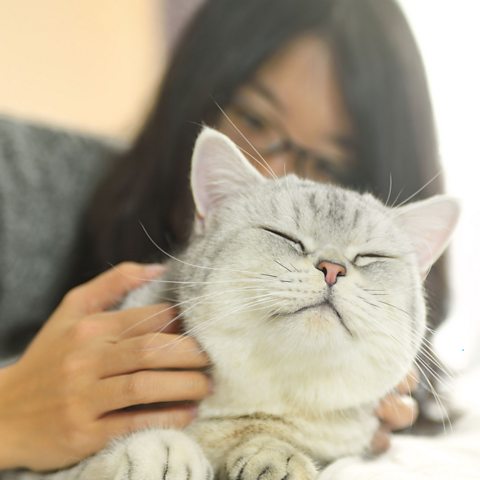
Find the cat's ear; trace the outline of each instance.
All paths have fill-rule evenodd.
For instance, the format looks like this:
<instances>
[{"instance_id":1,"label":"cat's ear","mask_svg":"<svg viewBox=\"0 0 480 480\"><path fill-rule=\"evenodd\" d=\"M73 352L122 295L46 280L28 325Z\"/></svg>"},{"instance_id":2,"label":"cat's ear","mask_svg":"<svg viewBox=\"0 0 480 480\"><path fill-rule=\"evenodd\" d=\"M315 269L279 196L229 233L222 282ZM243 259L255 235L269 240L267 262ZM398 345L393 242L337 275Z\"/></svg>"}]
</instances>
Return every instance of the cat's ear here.
<instances>
[{"instance_id":1,"label":"cat's ear","mask_svg":"<svg viewBox=\"0 0 480 480\"><path fill-rule=\"evenodd\" d=\"M460 213L460 207L458 201L450 197L443 195L438 195L425 200L415 202L399 208L395 210L396 214L396 220L411 239L413 244L422 276L425 278L430 268L433 264L440 256L446 248L457 223Z\"/></svg>"},{"instance_id":2,"label":"cat's ear","mask_svg":"<svg viewBox=\"0 0 480 480\"><path fill-rule=\"evenodd\" d=\"M248 161L237 146L225 135L213 129L205 127L197 138L192 158L191 177L191 186L198 217L203 218L226 198L231 195L241 191L248 185L254 185L266 180Z\"/></svg>"}]
</instances>

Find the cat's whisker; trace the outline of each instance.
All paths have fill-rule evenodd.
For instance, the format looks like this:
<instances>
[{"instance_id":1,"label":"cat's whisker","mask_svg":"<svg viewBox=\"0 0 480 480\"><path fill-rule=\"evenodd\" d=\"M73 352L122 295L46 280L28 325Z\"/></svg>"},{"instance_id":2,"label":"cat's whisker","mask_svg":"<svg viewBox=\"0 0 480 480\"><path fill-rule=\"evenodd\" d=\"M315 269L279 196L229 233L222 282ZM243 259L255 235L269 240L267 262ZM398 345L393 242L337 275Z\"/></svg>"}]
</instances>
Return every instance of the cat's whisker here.
<instances>
[{"instance_id":1,"label":"cat's whisker","mask_svg":"<svg viewBox=\"0 0 480 480\"><path fill-rule=\"evenodd\" d=\"M398 344L399 346L404 347L404 345L397 337L393 336L392 332L388 329L379 321L374 318L369 311L363 308L363 306L357 303L354 308L365 315L364 318L357 314L357 317L364 322L364 329L366 333L373 334L380 334L386 336ZM361 328L358 325L357 328ZM372 326L374 328L372 331Z\"/></svg>"},{"instance_id":2,"label":"cat's whisker","mask_svg":"<svg viewBox=\"0 0 480 480\"><path fill-rule=\"evenodd\" d=\"M248 290L258 290L258 288L248 286L250 287L238 288L230 290L218 292L218 291L208 294L201 295L196 297L191 297L184 301L173 304L137 322L120 333L120 337L129 331L137 327L141 324L161 314L184 305L193 304L181 313L173 318L155 333L161 333L182 316L182 315L195 306L203 302L207 298L223 295L226 293L239 293ZM260 289L268 292L270 289Z\"/></svg>"},{"instance_id":3,"label":"cat's whisker","mask_svg":"<svg viewBox=\"0 0 480 480\"><path fill-rule=\"evenodd\" d=\"M391 208L395 208L396 202L398 201L404 190L404 188L401 188L395 198L390 207Z\"/></svg>"},{"instance_id":4,"label":"cat's whisker","mask_svg":"<svg viewBox=\"0 0 480 480\"><path fill-rule=\"evenodd\" d=\"M267 276L268 277L277 279L279 277L276 275L264 273L260 274L263 276Z\"/></svg>"},{"instance_id":5,"label":"cat's whisker","mask_svg":"<svg viewBox=\"0 0 480 480\"><path fill-rule=\"evenodd\" d=\"M429 359L421 350L417 355L418 358L422 358L422 360L425 364L429 366L429 371L438 383L442 385L451 390L453 387L455 377L449 374L442 364L434 363L434 359Z\"/></svg>"},{"instance_id":6,"label":"cat's whisker","mask_svg":"<svg viewBox=\"0 0 480 480\"><path fill-rule=\"evenodd\" d=\"M393 304L381 300L377 300L377 302L395 309L403 313L409 317L410 318L411 318L411 314L407 311Z\"/></svg>"},{"instance_id":7,"label":"cat's whisker","mask_svg":"<svg viewBox=\"0 0 480 480\"><path fill-rule=\"evenodd\" d=\"M454 384L451 380L447 381L434 370L431 367L426 361L421 358L421 356L417 356L416 360L423 365L427 372L430 374L431 378L435 380L439 387L442 387L446 391L452 392Z\"/></svg>"},{"instance_id":8,"label":"cat's whisker","mask_svg":"<svg viewBox=\"0 0 480 480\"><path fill-rule=\"evenodd\" d=\"M381 308L381 307L372 302L369 301L363 297L359 295L358 294L358 298L366 303L371 306L378 309Z\"/></svg>"},{"instance_id":9,"label":"cat's whisker","mask_svg":"<svg viewBox=\"0 0 480 480\"><path fill-rule=\"evenodd\" d=\"M148 232L143 224L144 223L139 222L140 225L150 242L162 253L169 258L177 262L190 267L209 270L211 271L232 272L245 274L256 275L256 272L246 271L246 270L218 268L204 265L196 265L182 260L172 255L166 251L161 247L155 241Z\"/></svg>"},{"instance_id":10,"label":"cat's whisker","mask_svg":"<svg viewBox=\"0 0 480 480\"><path fill-rule=\"evenodd\" d=\"M439 376L439 374L433 370L429 364L423 359L422 360L421 356L417 356L416 358L416 362L418 362L423 366L425 370L431 374L434 379L438 381L439 385L446 388L451 390L451 388L453 384L452 382L445 382L443 378Z\"/></svg>"},{"instance_id":11,"label":"cat's whisker","mask_svg":"<svg viewBox=\"0 0 480 480\"><path fill-rule=\"evenodd\" d=\"M278 259L274 259L274 262L286 270L290 273L292 273L292 270L291 270L280 262Z\"/></svg>"},{"instance_id":12,"label":"cat's whisker","mask_svg":"<svg viewBox=\"0 0 480 480\"><path fill-rule=\"evenodd\" d=\"M431 377L435 379L438 385L442 386L445 390L452 391L453 384L451 380L452 380L448 374L441 365L438 364L437 367L444 376L442 376L437 372L424 360L421 357L422 352L417 353L416 362L420 362L424 367L425 370L430 373ZM395 341L394 337L390 337L391 339ZM377 325L377 327L380 332L380 329Z\"/></svg>"},{"instance_id":13,"label":"cat's whisker","mask_svg":"<svg viewBox=\"0 0 480 480\"><path fill-rule=\"evenodd\" d=\"M278 177L273 170L269 164L256 148L237 126L231 119L222 107L214 100L213 100L215 104L222 114L239 135L243 138L257 155L258 155L261 161L256 158L248 152L245 152L242 148L241 150L248 154L250 157L264 169L265 169L273 179L277 180Z\"/></svg>"},{"instance_id":14,"label":"cat's whisker","mask_svg":"<svg viewBox=\"0 0 480 480\"><path fill-rule=\"evenodd\" d=\"M441 383L446 386L450 386L455 377L451 376L442 364L436 363L436 359L429 356L428 352L425 351L422 346L419 351L417 357L423 361L428 367L430 373ZM439 371L435 371L433 367L436 367Z\"/></svg>"},{"instance_id":15,"label":"cat's whisker","mask_svg":"<svg viewBox=\"0 0 480 480\"><path fill-rule=\"evenodd\" d=\"M183 341L189 336L196 336L204 330L209 328L214 325L222 321L226 316L218 316L220 317L215 317L207 321L202 322L201 324L186 330L186 331L178 335L178 338L172 342L171 342L160 347L155 347L154 350L158 350L170 348L177 345ZM233 310L228 313L229 315L235 313L237 310ZM152 338L150 343L154 342L154 338Z\"/></svg>"},{"instance_id":16,"label":"cat's whisker","mask_svg":"<svg viewBox=\"0 0 480 480\"><path fill-rule=\"evenodd\" d=\"M385 202L385 204L388 208L390 206L388 205L391 194L392 193L393 181L391 171L389 174L389 190L387 198Z\"/></svg>"},{"instance_id":17,"label":"cat's whisker","mask_svg":"<svg viewBox=\"0 0 480 480\"><path fill-rule=\"evenodd\" d=\"M435 378L438 382L444 384L446 387L450 386L445 383L445 378L450 380L452 377L451 372L448 371L445 366L440 363L430 345L428 345L432 343L428 339L424 337L420 346L418 355L423 355L430 364L438 368L445 377L446 378L442 377L438 374L429 366L429 371ZM400 311L406 314L409 318L411 317L409 313L392 304L388 303L386 304L391 307L396 308ZM381 303L385 303L387 302L383 302L379 301Z\"/></svg>"},{"instance_id":18,"label":"cat's whisker","mask_svg":"<svg viewBox=\"0 0 480 480\"><path fill-rule=\"evenodd\" d=\"M393 203L392 208L398 209L407 203L415 197L420 193L432 183L441 175L443 174L443 170L441 170L436 174L428 181L421 187L415 192L400 203L401 204L395 205Z\"/></svg>"},{"instance_id":19,"label":"cat's whisker","mask_svg":"<svg viewBox=\"0 0 480 480\"><path fill-rule=\"evenodd\" d=\"M432 345L430 345L428 339L424 338L421 347L421 353L426 356L429 361L435 366L441 370L446 376L450 378L454 378L453 372L446 366L442 364L438 358L434 349Z\"/></svg>"},{"instance_id":20,"label":"cat's whisker","mask_svg":"<svg viewBox=\"0 0 480 480\"><path fill-rule=\"evenodd\" d=\"M439 394L428 377L427 373L428 373L447 391L451 391L451 384L445 382L443 378L439 376L437 372L433 371L432 369L421 357L417 356L414 360L415 365L428 384L428 389L432 394L438 407L442 417L442 424L445 431L445 417L447 418L451 429L451 423L449 418L448 411L444 405ZM387 335L392 341L401 343L387 331L382 332ZM382 331L382 325L377 321L375 327L378 331ZM371 318L367 320L371 322Z\"/></svg>"},{"instance_id":21,"label":"cat's whisker","mask_svg":"<svg viewBox=\"0 0 480 480\"><path fill-rule=\"evenodd\" d=\"M423 340L421 347L421 352L433 366L437 367L441 372L449 378L455 378L455 375L453 371L441 362L436 353L433 343L431 342L425 337Z\"/></svg>"},{"instance_id":22,"label":"cat's whisker","mask_svg":"<svg viewBox=\"0 0 480 480\"><path fill-rule=\"evenodd\" d=\"M368 289L364 287L359 287L360 289L370 294L385 295L391 296L392 294L402 292L414 291L418 289L418 287L414 286L404 287L400 288L398 287L387 290L383 289Z\"/></svg>"},{"instance_id":23,"label":"cat's whisker","mask_svg":"<svg viewBox=\"0 0 480 480\"><path fill-rule=\"evenodd\" d=\"M421 365L423 365L414 358L413 362L416 367L421 375L423 375L427 381L429 386L429 390L432 394L438 404L440 410L448 416L448 412L445 407L444 407L440 397L434 387L432 383L430 382ZM400 361L394 362L399 368L404 367L404 364ZM391 393L396 394L397 392L395 387L391 389ZM391 340L395 341L396 339L390 336ZM412 393L409 387L410 396ZM414 419L412 416L412 424ZM443 425L445 429L445 425L443 424Z\"/></svg>"},{"instance_id":24,"label":"cat's whisker","mask_svg":"<svg viewBox=\"0 0 480 480\"><path fill-rule=\"evenodd\" d=\"M373 332L369 328L368 333L378 333L386 336L398 344L398 346L403 348L404 346L401 340L394 336L390 330L386 329L385 325L377 319L371 315L371 313L366 310L360 305L356 304L354 308L359 309L366 315L363 319L366 325L375 327ZM407 331L407 334L410 335L410 331ZM384 317L388 312L384 312Z\"/></svg>"},{"instance_id":25,"label":"cat's whisker","mask_svg":"<svg viewBox=\"0 0 480 480\"><path fill-rule=\"evenodd\" d=\"M249 282L253 283L258 282L267 282L267 279L255 278L243 278L242 280L236 279L227 280L211 281L177 281L154 279L150 279L146 281L149 283L169 284L180 285L222 285L232 283L238 283L239 281L244 282Z\"/></svg>"},{"instance_id":26,"label":"cat's whisker","mask_svg":"<svg viewBox=\"0 0 480 480\"><path fill-rule=\"evenodd\" d=\"M238 312L248 311L250 313L256 310L249 308L253 306L260 308L264 308L270 304L275 304L276 300L274 299L269 300L261 299L257 299L247 304L243 304L235 308L228 311L223 315L218 317L214 317L209 319L204 319L200 324L188 329L180 335L178 339L167 345L171 346L181 341L188 336L193 336L197 335L203 331L210 328L214 325L224 320L226 317ZM165 346L160 348L167 347Z\"/></svg>"},{"instance_id":27,"label":"cat's whisker","mask_svg":"<svg viewBox=\"0 0 480 480\"><path fill-rule=\"evenodd\" d=\"M447 420L451 432L453 428L448 411L445 406L444 406L440 396L429 379L427 374L424 371L421 365L417 361L417 359L414 360L415 365L425 381L428 383L428 389L432 394L434 398L436 404L439 409L440 414L442 422L444 433L447 433L446 425L444 420Z\"/></svg>"},{"instance_id":28,"label":"cat's whisker","mask_svg":"<svg viewBox=\"0 0 480 480\"><path fill-rule=\"evenodd\" d=\"M260 160L254 155L253 155L245 149L240 146L236 145L242 152L243 153L256 163L263 169L274 179L278 179L278 178L264 158L265 157L261 156L257 151L256 153L260 156ZM261 162L265 162L265 164L263 163Z\"/></svg>"}]
</instances>

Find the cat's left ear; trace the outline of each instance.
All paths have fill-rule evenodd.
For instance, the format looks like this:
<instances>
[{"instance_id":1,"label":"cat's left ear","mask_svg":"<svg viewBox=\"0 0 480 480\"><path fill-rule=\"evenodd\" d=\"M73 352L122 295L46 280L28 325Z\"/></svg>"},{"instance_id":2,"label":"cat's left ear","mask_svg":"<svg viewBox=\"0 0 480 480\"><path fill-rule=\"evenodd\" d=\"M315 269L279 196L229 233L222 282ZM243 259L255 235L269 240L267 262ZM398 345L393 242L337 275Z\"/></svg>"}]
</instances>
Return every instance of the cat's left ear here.
<instances>
[{"instance_id":1,"label":"cat's left ear","mask_svg":"<svg viewBox=\"0 0 480 480\"><path fill-rule=\"evenodd\" d=\"M205 127L197 138L192 158L191 175L191 186L197 212L197 216L201 219L205 218L208 214L226 198L241 191L247 186L263 183L266 179L251 165L236 145L225 135L213 129Z\"/></svg>"},{"instance_id":2,"label":"cat's left ear","mask_svg":"<svg viewBox=\"0 0 480 480\"><path fill-rule=\"evenodd\" d=\"M394 210L397 222L409 236L414 246L421 274L425 278L428 273L430 268L445 250L449 242L459 218L460 212L460 207L458 201L445 195L438 195L425 200L415 202Z\"/></svg>"}]
</instances>

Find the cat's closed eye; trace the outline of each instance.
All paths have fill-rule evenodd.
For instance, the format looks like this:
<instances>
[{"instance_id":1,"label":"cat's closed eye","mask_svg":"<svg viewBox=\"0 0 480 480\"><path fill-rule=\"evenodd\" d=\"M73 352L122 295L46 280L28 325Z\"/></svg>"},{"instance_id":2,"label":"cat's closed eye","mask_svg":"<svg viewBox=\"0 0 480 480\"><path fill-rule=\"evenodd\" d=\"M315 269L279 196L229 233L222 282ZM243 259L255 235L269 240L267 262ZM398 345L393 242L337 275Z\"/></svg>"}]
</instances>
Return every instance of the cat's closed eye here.
<instances>
[{"instance_id":1,"label":"cat's closed eye","mask_svg":"<svg viewBox=\"0 0 480 480\"><path fill-rule=\"evenodd\" d=\"M306 250L304 245L302 241L290 235L272 228L262 226L261 229L285 240L298 252L302 254L306 254Z\"/></svg>"},{"instance_id":2,"label":"cat's closed eye","mask_svg":"<svg viewBox=\"0 0 480 480\"><path fill-rule=\"evenodd\" d=\"M371 253L365 252L367 253L360 253L355 256L352 262L354 265L360 267L369 265L376 262L395 259L393 255L382 253Z\"/></svg>"}]
</instances>

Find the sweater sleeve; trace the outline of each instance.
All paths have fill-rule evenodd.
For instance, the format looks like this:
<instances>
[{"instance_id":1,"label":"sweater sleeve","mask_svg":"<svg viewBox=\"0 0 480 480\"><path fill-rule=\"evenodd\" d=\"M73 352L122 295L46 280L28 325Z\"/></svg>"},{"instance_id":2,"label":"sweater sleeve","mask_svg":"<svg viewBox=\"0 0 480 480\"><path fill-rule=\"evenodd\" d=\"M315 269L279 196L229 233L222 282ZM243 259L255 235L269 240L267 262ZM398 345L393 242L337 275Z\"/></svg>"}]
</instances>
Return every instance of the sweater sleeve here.
<instances>
[{"instance_id":1,"label":"sweater sleeve","mask_svg":"<svg viewBox=\"0 0 480 480\"><path fill-rule=\"evenodd\" d=\"M120 148L113 143L73 133L0 116L0 359L19 353L54 309L72 262L80 221L91 196L106 168Z\"/></svg>"}]
</instances>

